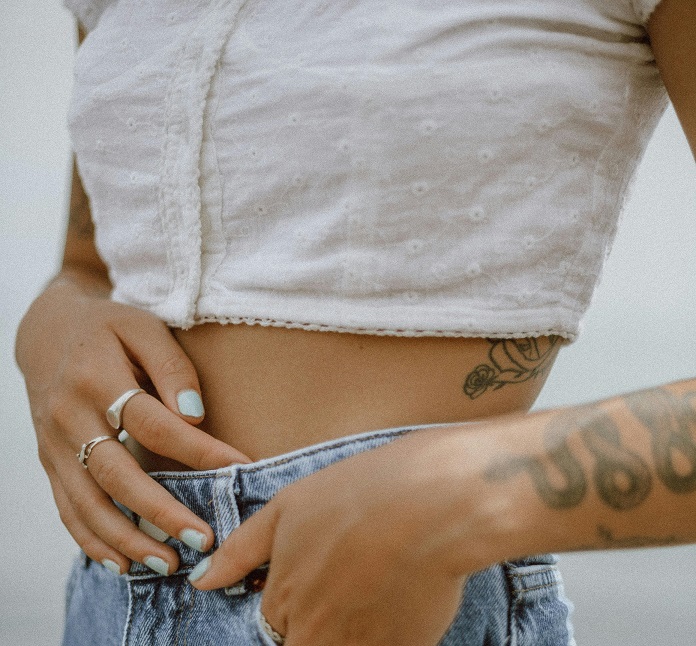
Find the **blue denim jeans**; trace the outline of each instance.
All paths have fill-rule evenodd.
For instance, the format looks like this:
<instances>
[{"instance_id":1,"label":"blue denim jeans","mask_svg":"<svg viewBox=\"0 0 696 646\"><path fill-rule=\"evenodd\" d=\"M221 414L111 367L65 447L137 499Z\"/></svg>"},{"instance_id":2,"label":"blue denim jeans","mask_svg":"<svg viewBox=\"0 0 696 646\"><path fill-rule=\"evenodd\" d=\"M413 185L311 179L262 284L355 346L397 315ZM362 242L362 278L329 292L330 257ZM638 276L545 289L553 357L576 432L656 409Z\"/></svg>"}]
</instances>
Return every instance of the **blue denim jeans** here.
<instances>
[{"instance_id":1,"label":"blue denim jeans","mask_svg":"<svg viewBox=\"0 0 696 646\"><path fill-rule=\"evenodd\" d=\"M200 592L189 584L186 577L203 555L170 537L168 541L180 554L180 570L165 578L134 562L128 574L119 577L81 553L76 560L68 583L65 633L62 646L274 646L259 624L258 613L262 594L255 583L262 573L257 571L232 588ZM574 644L569 617L572 607L564 595L556 557L548 554L495 565L469 577L456 618L439 646L570 646ZM149 474L177 498L212 526L216 537L215 549L243 521L261 508L281 488L336 461L382 445L425 426L414 426L363 433L326 442L253 463L208 471L158 472ZM125 512L137 523L137 516L124 508Z\"/></svg>"}]
</instances>

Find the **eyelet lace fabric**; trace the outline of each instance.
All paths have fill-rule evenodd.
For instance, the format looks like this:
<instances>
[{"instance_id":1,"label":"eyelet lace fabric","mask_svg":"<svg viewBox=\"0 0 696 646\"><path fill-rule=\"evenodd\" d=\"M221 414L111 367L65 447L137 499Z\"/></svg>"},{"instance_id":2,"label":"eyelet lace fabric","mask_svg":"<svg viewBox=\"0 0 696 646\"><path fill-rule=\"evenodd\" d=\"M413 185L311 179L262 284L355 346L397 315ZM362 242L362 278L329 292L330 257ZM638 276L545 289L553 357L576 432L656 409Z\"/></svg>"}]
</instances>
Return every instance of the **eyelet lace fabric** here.
<instances>
[{"instance_id":1,"label":"eyelet lace fabric","mask_svg":"<svg viewBox=\"0 0 696 646\"><path fill-rule=\"evenodd\" d=\"M98 250L110 268L114 300L149 310L175 328L211 321L406 336L516 337L555 334L574 340L597 283L638 163L668 101L644 29L656 0L533 0L358 2L243 0L64 0L90 32L78 51L69 126L80 174L91 201Z\"/></svg>"}]
</instances>

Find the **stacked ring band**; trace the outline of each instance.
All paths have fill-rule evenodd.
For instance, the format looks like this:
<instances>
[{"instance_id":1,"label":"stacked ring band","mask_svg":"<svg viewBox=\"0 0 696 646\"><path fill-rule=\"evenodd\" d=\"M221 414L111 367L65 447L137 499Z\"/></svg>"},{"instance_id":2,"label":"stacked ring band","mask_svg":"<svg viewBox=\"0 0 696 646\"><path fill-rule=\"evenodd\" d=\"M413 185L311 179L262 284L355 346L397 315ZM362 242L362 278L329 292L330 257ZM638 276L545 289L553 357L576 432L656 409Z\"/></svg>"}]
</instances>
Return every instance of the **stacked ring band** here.
<instances>
[{"instance_id":1,"label":"stacked ring band","mask_svg":"<svg viewBox=\"0 0 696 646\"><path fill-rule=\"evenodd\" d=\"M122 411L126 403L136 394L146 392L141 388L135 388L127 391L117 398L115 402L107 409L106 414L107 420L112 427L116 430L121 430L122 426L121 419Z\"/></svg>"},{"instance_id":2,"label":"stacked ring band","mask_svg":"<svg viewBox=\"0 0 696 646\"><path fill-rule=\"evenodd\" d=\"M76 454L84 469L88 469L87 461L94 447L99 443L103 441L110 440L114 440L118 441L118 438L110 435L106 435L97 437L82 445L80 452Z\"/></svg>"}]
</instances>

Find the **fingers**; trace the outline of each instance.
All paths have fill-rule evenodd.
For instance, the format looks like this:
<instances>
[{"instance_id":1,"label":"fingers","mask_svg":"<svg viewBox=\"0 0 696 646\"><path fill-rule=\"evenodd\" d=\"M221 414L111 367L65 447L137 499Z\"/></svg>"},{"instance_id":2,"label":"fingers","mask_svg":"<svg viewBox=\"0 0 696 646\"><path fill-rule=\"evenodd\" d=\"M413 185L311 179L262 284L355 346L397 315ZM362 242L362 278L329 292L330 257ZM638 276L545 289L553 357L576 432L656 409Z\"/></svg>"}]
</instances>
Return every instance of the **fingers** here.
<instances>
[{"instance_id":1,"label":"fingers","mask_svg":"<svg viewBox=\"0 0 696 646\"><path fill-rule=\"evenodd\" d=\"M139 561L160 574L170 574L178 568L178 555L173 548L160 542L171 536L202 552L207 551L215 539L210 527L145 473L130 452L118 442L102 442L94 446L87 462L88 470L79 469L79 464L61 465L62 484L70 504L63 506L63 518L71 533L91 558L117 564L119 573L127 567L127 559ZM199 469L220 468L236 462L249 462L248 458L231 447L188 423L169 410L157 398L139 392L128 400L121 410L121 423L135 439L154 452ZM96 404L97 411L66 410L62 421L66 428L94 429L89 434L113 434L106 421L105 410L119 394L139 386L125 366L110 375L109 385L101 384L92 397L102 401ZM139 530L112 502L112 497L146 521ZM80 440L89 441L82 431Z\"/></svg>"},{"instance_id":2,"label":"fingers","mask_svg":"<svg viewBox=\"0 0 696 646\"><path fill-rule=\"evenodd\" d=\"M127 572L131 561L138 561L159 574L167 575L175 571L179 563L178 555L173 548L158 541L136 528L129 518L116 507L113 502L91 477L88 473L83 472L58 483L54 477L51 482L62 521L72 536L90 558L103 564L114 573L121 574Z\"/></svg>"},{"instance_id":3,"label":"fingers","mask_svg":"<svg viewBox=\"0 0 696 646\"><path fill-rule=\"evenodd\" d=\"M116 435L106 419L106 410L123 392L153 382L160 398L141 393L134 396L123 406L121 422L140 443L155 452L197 469L218 468L250 459L193 426L203 418L199 381L194 367L163 322L138 309L90 297L78 290L65 290L40 301L25 333L27 350L22 360L42 464L48 473L63 522L87 554L95 560L107 559L119 573L127 570L130 560L138 560L158 571L173 572L179 563L175 550L140 530L113 504L112 497L158 528L197 549L207 550L214 540L211 528L144 473L130 453L116 441L96 443L85 471L75 457L82 444L102 435Z\"/></svg>"},{"instance_id":4,"label":"fingers","mask_svg":"<svg viewBox=\"0 0 696 646\"><path fill-rule=\"evenodd\" d=\"M138 335L136 360L143 364L148 376L155 384L162 402L156 398L144 393L137 394L127 401L121 412L122 427L141 444L155 453L168 457L198 470L215 469L235 463L247 463L251 461L248 457L221 441L216 439L192 425L202 419L202 402L199 419L191 415L189 420L182 419L177 413L180 405L185 410L197 409L200 398L198 382L195 370L181 348L161 321L153 328L159 332L153 336L150 331L152 325L145 328ZM139 387L131 367L122 363L114 365L108 383L92 384L93 398L99 402L98 408L104 411L122 394L128 390ZM152 344L146 353L140 345L149 340ZM183 388L187 382L190 387Z\"/></svg>"},{"instance_id":5,"label":"fingers","mask_svg":"<svg viewBox=\"0 0 696 646\"><path fill-rule=\"evenodd\" d=\"M131 399L123 409L122 423L127 432L145 447L158 454L172 458L197 470L216 469L235 463L245 463L252 462L249 458L232 447L173 415L160 401L146 394L139 394Z\"/></svg>"},{"instance_id":6,"label":"fingers","mask_svg":"<svg viewBox=\"0 0 696 646\"><path fill-rule=\"evenodd\" d=\"M78 518L57 476L53 472L48 475L61 520L75 541L92 560L99 561L115 574L122 574L129 570L130 560L101 539Z\"/></svg>"},{"instance_id":7,"label":"fingers","mask_svg":"<svg viewBox=\"0 0 696 646\"><path fill-rule=\"evenodd\" d=\"M154 480L144 473L135 459L124 447L117 443L107 442L97 446L88 460L88 470L92 477L103 491L168 535L172 536L199 551L204 552L212 546L214 539L212 529L194 513L175 498ZM93 526L97 527L101 519L94 514L92 508L83 509L83 518ZM152 534L152 529L146 526L145 530Z\"/></svg>"},{"instance_id":8,"label":"fingers","mask_svg":"<svg viewBox=\"0 0 696 646\"><path fill-rule=\"evenodd\" d=\"M207 551L214 542L213 530L207 524L145 473L130 452L118 442L101 442L95 445L87 461L87 470L83 469L75 458L76 449L60 443L49 448L53 458L49 468L60 473L63 495L57 486L56 501L62 496L61 517L71 533L91 558L101 561L105 558L119 565L119 572L127 568L127 559L137 560L160 574L170 574L178 568L178 556L173 548L160 542L169 535L202 552ZM211 462L204 452L198 457L195 448L189 448L194 457L190 461L203 466L222 466L233 462L238 453L175 416L154 398L142 393L130 399L124 408L124 413L140 398L145 409L154 408L162 412L168 422L180 425L179 434L186 438L190 432L202 436L203 441L212 441L224 447L224 451L208 451L219 460ZM73 428L89 428L106 434L106 421L93 420L93 413L85 415L73 411L71 422ZM147 521L140 530L112 503L112 497ZM175 435L168 440L176 446ZM174 452L183 461L189 461L185 457ZM139 410L131 414L137 419Z\"/></svg>"},{"instance_id":9,"label":"fingers","mask_svg":"<svg viewBox=\"0 0 696 646\"><path fill-rule=\"evenodd\" d=\"M107 567L118 573L127 571L130 560L138 561L162 575L171 574L178 568L179 560L175 549L161 542L171 535L199 552L205 552L212 546L214 539L213 531L207 524L145 473L130 452L120 442L101 442L95 445L87 461L87 470L83 469L74 457L78 447L74 446L72 451L61 441L48 452L53 456L51 467L60 473L60 486L54 488L62 519L71 534L89 557L107 563ZM128 400L122 411L121 421L137 439L156 452L189 464L197 469L217 468L248 459L237 451L177 417L155 398L142 392ZM108 427L105 416L71 410L69 427L92 430L90 434L114 434ZM139 529L113 504L112 497L146 521ZM88 441L83 429L80 440Z\"/></svg>"},{"instance_id":10,"label":"fingers","mask_svg":"<svg viewBox=\"0 0 696 646\"><path fill-rule=\"evenodd\" d=\"M205 413L201 395L201 391L196 370L186 354L163 322L152 321L148 315L143 325L134 325L132 315L128 320L128 325L123 328L116 327L114 331L137 365L141 367L152 381L162 401L168 409L182 416L191 423L196 424L202 420Z\"/></svg>"},{"instance_id":11,"label":"fingers","mask_svg":"<svg viewBox=\"0 0 696 646\"><path fill-rule=\"evenodd\" d=\"M257 568L270 560L276 526L280 511L280 507L274 499L232 532L213 555L202 560L190 574L189 579L193 586L203 591L232 585Z\"/></svg>"}]
</instances>

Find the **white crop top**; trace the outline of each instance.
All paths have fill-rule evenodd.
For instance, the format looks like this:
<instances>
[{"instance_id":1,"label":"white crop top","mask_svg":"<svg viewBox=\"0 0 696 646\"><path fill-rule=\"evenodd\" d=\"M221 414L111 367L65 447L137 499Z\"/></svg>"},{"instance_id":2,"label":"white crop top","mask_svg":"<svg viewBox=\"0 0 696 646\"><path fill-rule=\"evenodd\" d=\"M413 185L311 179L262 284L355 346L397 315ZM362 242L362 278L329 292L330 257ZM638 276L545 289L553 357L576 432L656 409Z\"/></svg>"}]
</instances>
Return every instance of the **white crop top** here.
<instances>
[{"instance_id":1,"label":"white crop top","mask_svg":"<svg viewBox=\"0 0 696 646\"><path fill-rule=\"evenodd\" d=\"M114 300L144 308L176 328L212 321L408 336L516 337L555 334L574 340L600 274L634 172L668 100L643 26L659 0L360 0L348 2L321 0L64 0L90 33L77 52L69 125L79 171L91 204L98 250L109 267Z\"/></svg>"}]
</instances>

